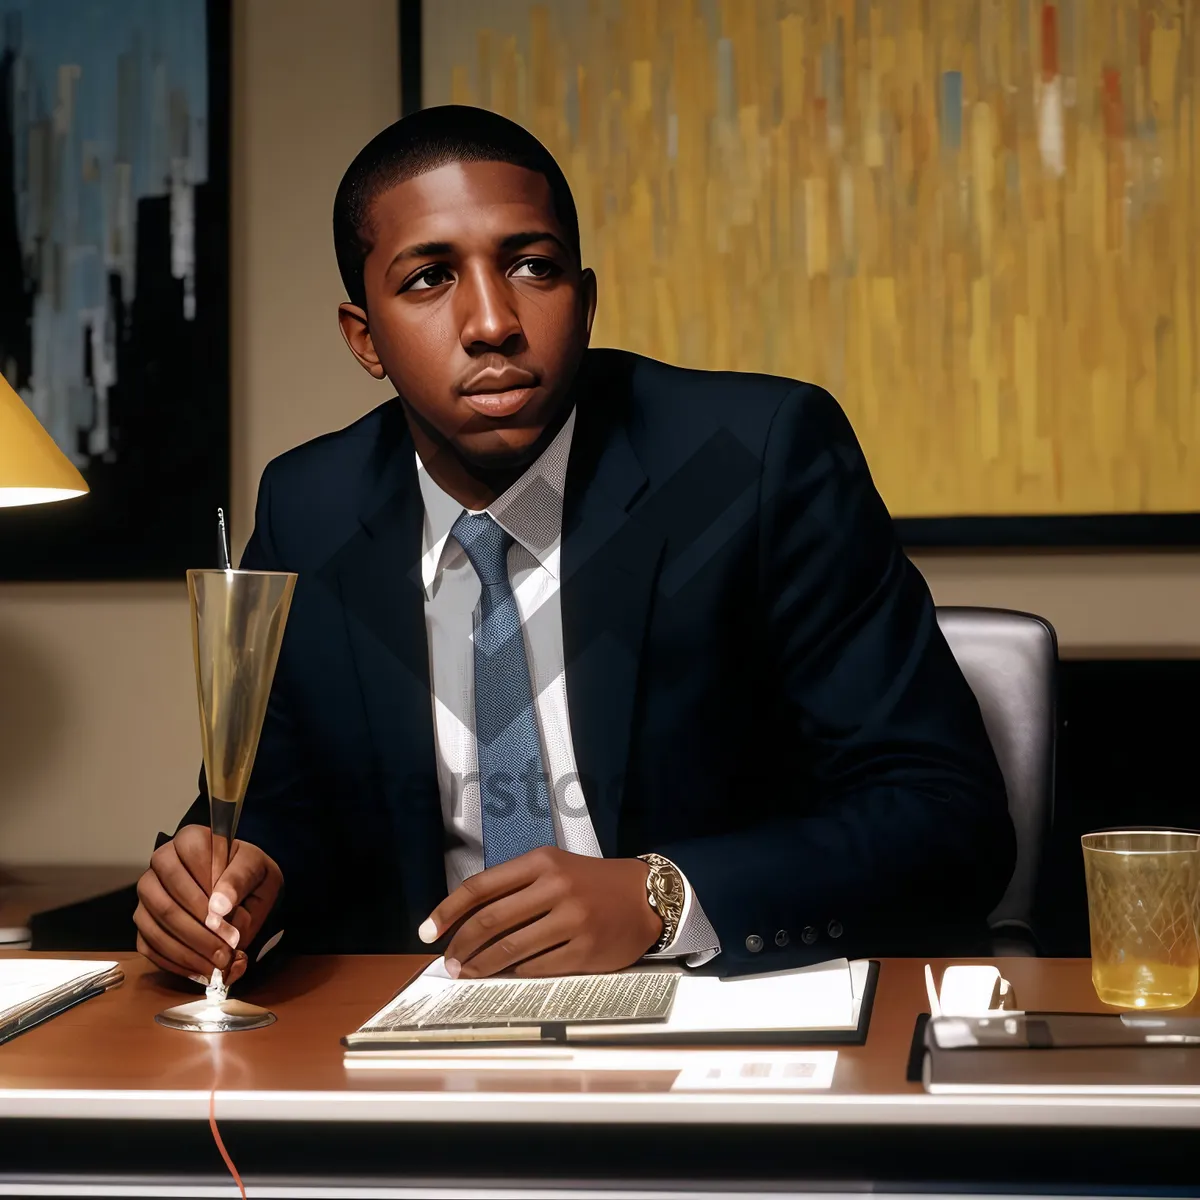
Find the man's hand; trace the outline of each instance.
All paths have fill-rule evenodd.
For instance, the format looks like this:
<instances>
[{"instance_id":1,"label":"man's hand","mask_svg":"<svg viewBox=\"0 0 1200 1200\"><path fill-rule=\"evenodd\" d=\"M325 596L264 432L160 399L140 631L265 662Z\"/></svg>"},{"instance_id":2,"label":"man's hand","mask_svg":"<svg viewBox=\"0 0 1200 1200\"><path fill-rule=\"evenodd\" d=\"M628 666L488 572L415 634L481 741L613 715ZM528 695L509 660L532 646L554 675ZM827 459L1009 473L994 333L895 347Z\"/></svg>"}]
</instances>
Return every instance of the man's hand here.
<instances>
[{"instance_id":1,"label":"man's hand","mask_svg":"<svg viewBox=\"0 0 1200 1200\"><path fill-rule=\"evenodd\" d=\"M150 866L138 882L139 903L134 915L138 951L163 970L207 984L215 967L222 970L226 984L234 983L247 970L247 956L239 947L251 944L277 900L283 881L279 866L257 846L234 840L228 867L217 882L210 900L207 884L211 876L211 839L208 827L189 824L153 854Z\"/></svg>"},{"instance_id":2,"label":"man's hand","mask_svg":"<svg viewBox=\"0 0 1200 1200\"><path fill-rule=\"evenodd\" d=\"M429 944L461 922L444 955L449 974L473 979L511 970L521 977L613 972L632 964L654 945L662 931L662 921L648 905L646 885L649 867L639 859L607 859L569 853L557 848L541 848L470 877L433 911L418 933Z\"/></svg>"}]
</instances>

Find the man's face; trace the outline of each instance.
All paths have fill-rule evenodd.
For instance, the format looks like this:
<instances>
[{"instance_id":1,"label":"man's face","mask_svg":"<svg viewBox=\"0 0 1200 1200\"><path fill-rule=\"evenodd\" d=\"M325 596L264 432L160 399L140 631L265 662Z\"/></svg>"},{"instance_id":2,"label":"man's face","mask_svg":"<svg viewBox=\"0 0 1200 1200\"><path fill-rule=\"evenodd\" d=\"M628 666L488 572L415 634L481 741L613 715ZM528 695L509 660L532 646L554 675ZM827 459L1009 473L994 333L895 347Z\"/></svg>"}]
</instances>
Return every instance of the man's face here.
<instances>
[{"instance_id":1,"label":"man's face","mask_svg":"<svg viewBox=\"0 0 1200 1200\"><path fill-rule=\"evenodd\" d=\"M561 412L589 338L596 300L593 273L581 270L555 215L549 185L542 175L507 163L452 163L399 184L376 198L371 212L371 249L364 266L367 312L346 303L340 310L341 328L357 358L377 378L389 377L418 423L474 467L503 469L527 460L545 429Z\"/></svg>"}]
</instances>

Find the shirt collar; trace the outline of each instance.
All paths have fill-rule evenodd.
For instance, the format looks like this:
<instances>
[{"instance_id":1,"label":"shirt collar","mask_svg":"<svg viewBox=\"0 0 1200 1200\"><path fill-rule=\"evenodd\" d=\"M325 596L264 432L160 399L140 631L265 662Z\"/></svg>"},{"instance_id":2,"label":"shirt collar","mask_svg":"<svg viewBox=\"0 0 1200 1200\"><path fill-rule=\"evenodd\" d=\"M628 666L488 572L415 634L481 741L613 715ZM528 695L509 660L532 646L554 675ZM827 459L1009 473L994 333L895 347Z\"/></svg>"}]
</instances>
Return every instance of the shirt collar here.
<instances>
[{"instance_id":1,"label":"shirt collar","mask_svg":"<svg viewBox=\"0 0 1200 1200\"><path fill-rule=\"evenodd\" d=\"M557 435L523 474L485 510L557 580L559 571L563 497L567 465L576 417L574 408ZM439 573L443 568L450 531L460 515L468 510L436 484L417 455L418 478L424 507L421 572L426 598L430 598Z\"/></svg>"}]
</instances>

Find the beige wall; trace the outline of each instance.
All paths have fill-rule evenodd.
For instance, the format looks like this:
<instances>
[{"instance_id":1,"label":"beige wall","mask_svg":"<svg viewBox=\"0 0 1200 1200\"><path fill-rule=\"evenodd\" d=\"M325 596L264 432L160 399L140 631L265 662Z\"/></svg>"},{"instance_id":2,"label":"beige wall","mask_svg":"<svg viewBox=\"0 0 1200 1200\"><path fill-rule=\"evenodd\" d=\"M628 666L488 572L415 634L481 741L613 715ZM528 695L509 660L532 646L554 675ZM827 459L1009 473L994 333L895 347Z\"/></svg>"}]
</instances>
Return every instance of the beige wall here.
<instances>
[{"instance_id":1,"label":"beige wall","mask_svg":"<svg viewBox=\"0 0 1200 1200\"><path fill-rule=\"evenodd\" d=\"M1062 657L1200 657L1200 553L1132 553L946 554L912 556L925 574L937 603L991 605L1041 613L1056 626Z\"/></svg>"},{"instance_id":2,"label":"beige wall","mask_svg":"<svg viewBox=\"0 0 1200 1200\"><path fill-rule=\"evenodd\" d=\"M245 541L257 476L271 456L319 432L345 423L386 396L351 361L335 329L334 310L340 291L329 236L330 199L342 170L363 141L397 115L395 0L239 0L235 4L233 365L235 541ZM10 585L0 588L0 863L141 861L157 830L173 823L190 798L199 753L183 585ZM939 602L997 604L1043 612L1057 625L1065 653L1200 654L1200 555L938 555L918 558Z\"/></svg>"}]
</instances>

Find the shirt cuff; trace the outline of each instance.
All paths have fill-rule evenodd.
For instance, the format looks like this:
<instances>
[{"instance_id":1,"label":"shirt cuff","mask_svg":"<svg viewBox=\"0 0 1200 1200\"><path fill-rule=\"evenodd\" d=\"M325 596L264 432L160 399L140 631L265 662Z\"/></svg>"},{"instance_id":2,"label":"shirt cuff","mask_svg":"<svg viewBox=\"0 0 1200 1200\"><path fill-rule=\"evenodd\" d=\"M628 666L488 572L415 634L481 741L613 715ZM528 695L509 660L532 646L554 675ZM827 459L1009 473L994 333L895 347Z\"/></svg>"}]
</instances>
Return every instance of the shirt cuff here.
<instances>
[{"instance_id":1,"label":"shirt cuff","mask_svg":"<svg viewBox=\"0 0 1200 1200\"><path fill-rule=\"evenodd\" d=\"M647 960L684 958L686 966L698 967L710 961L720 953L720 941L685 875L680 871L684 894L681 918L674 938L662 950L644 955Z\"/></svg>"}]
</instances>

